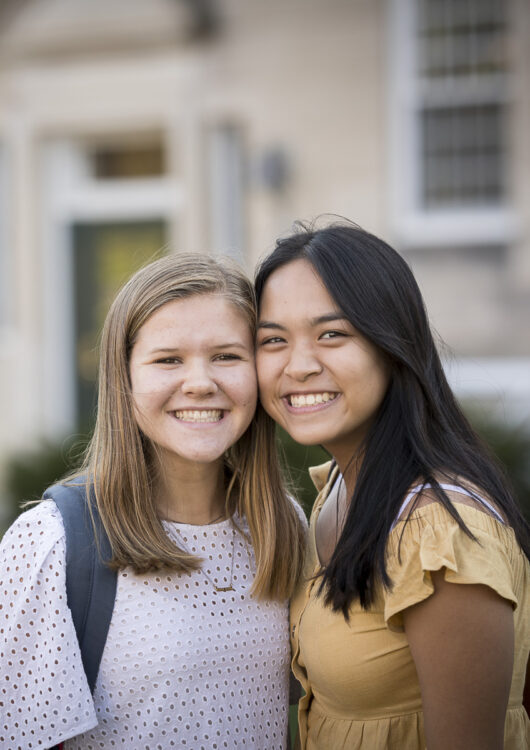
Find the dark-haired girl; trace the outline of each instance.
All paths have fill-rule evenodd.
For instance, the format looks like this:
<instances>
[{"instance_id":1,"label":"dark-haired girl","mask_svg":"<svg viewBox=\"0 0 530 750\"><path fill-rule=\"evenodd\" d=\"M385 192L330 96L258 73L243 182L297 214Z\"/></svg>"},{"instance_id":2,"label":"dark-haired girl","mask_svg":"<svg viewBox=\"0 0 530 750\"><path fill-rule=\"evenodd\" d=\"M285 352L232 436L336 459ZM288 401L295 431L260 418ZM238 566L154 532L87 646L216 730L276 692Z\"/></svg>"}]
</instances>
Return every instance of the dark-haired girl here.
<instances>
[{"instance_id":1,"label":"dark-haired girl","mask_svg":"<svg viewBox=\"0 0 530 750\"><path fill-rule=\"evenodd\" d=\"M259 303L258 369L261 398L266 410L299 444L322 444L335 459L312 474L319 493L312 515L309 548L302 578L291 606L293 667L306 692L299 709L300 741L303 749L490 750L530 748L530 722L522 702L530 642L530 533L498 468L467 422L448 385L430 332L422 298L409 267L389 245L351 224L315 230L304 230L280 241L258 270L256 284Z\"/></svg>"}]
</instances>

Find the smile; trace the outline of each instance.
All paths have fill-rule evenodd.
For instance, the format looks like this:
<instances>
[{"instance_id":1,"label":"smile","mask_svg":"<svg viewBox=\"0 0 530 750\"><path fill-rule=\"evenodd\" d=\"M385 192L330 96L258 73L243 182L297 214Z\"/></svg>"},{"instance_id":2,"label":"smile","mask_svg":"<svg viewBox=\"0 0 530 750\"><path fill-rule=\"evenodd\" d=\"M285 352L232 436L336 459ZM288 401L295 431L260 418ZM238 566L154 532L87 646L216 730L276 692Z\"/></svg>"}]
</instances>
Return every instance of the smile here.
<instances>
[{"instance_id":1,"label":"smile","mask_svg":"<svg viewBox=\"0 0 530 750\"><path fill-rule=\"evenodd\" d=\"M292 394L287 396L287 400L290 406L294 408L300 408L327 403L334 400L339 395L336 393L326 391L325 392L302 394Z\"/></svg>"},{"instance_id":2,"label":"smile","mask_svg":"<svg viewBox=\"0 0 530 750\"><path fill-rule=\"evenodd\" d=\"M175 418L181 421L193 423L212 423L219 422L223 417L223 411L218 409L212 409L208 410L184 410L174 411Z\"/></svg>"}]
</instances>

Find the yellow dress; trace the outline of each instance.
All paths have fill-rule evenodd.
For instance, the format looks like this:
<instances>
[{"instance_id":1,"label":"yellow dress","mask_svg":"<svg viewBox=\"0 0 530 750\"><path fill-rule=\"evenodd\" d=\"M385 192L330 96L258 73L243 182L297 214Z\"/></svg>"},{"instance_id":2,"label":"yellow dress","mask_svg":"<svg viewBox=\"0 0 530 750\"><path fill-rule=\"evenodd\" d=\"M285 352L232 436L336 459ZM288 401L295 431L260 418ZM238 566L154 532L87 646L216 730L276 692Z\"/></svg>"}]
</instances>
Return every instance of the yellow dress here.
<instances>
[{"instance_id":1,"label":"yellow dress","mask_svg":"<svg viewBox=\"0 0 530 750\"><path fill-rule=\"evenodd\" d=\"M530 566L516 543L513 531L488 514L469 505L459 504L458 511L481 545L468 538L440 504L432 503L415 510L404 529L401 521L389 536L388 572L394 584L391 592L381 590L374 605L366 612L357 602L352 606L349 623L338 613L323 605L322 597L317 597L319 581L312 578L319 568L315 537L315 522L338 472L325 484L329 469L328 464L311 471L313 480L320 491L311 518L308 552L302 577L291 604L291 634L293 654L293 670L306 692L299 705L299 724L302 750L386 750L423 750L425 746L421 694L415 667L402 625L402 610L430 596L433 590L429 572L445 566L445 579L452 582L487 585L514 605L515 647L513 676L505 728L505 750L530 749L530 721L521 703L530 643ZM400 564L397 557L397 545L402 532Z\"/></svg>"}]
</instances>

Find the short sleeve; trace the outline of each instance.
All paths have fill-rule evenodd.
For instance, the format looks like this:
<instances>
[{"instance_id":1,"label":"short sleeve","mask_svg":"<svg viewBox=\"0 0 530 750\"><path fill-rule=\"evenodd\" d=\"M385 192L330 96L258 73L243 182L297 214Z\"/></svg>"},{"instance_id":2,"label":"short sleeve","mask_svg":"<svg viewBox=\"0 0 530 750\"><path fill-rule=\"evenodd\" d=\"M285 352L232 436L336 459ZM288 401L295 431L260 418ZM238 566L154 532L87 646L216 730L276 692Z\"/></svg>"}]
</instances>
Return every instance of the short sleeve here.
<instances>
[{"instance_id":1,"label":"short sleeve","mask_svg":"<svg viewBox=\"0 0 530 750\"><path fill-rule=\"evenodd\" d=\"M475 539L470 538L440 504L432 503L414 512L406 523L400 522L389 537L387 552L387 571L392 582L391 588L384 592L384 619L391 630L403 630L403 610L428 598L434 591L431 576L432 571L444 570L444 577L448 582L462 584L481 584L489 587L517 608L518 601L515 591L513 558L516 544L511 530L485 513L471 507L459 506L459 512Z\"/></svg>"},{"instance_id":2,"label":"short sleeve","mask_svg":"<svg viewBox=\"0 0 530 750\"><path fill-rule=\"evenodd\" d=\"M0 546L0 684L2 711L0 722L0 746L26 749L49 747L98 725L91 694L85 677L75 631L66 600L65 577L65 537L60 514L53 501L46 501L20 516L6 533Z\"/></svg>"}]
</instances>

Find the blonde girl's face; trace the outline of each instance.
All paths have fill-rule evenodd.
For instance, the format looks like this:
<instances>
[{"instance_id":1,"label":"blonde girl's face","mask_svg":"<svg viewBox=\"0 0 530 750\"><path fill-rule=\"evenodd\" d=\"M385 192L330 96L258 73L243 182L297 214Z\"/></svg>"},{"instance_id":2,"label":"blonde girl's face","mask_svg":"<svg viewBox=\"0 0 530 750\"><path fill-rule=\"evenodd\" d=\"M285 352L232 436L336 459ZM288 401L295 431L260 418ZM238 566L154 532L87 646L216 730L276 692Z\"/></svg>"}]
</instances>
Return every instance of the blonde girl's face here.
<instances>
[{"instance_id":1,"label":"blonde girl's face","mask_svg":"<svg viewBox=\"0 0 530 750\"><path fill-rule=\"evenodd\" d=\"M161 461L185 467L193 463L211 463L221 460L223 455L244 433L252 420L256 408L257 394L253 338L247 320L234 304L221 294L201 294L169 302L152 314L140 329L132 349L129 366L134 410L140 430L156 446Z\"/></svg>"},{"instance_id":2,"label":"blonde girl's face","mask_svg":"<svg viewBox=\"0 0 530 750\"><path fill-rule=\"evenodd\" d=\"M261 401L266 410L297 442L307 445L323 445L336 459L340 466L345 465L360 446L381 404L387 389L389 378L387 367L378 349L354 328L339 309L311 264L304 259L298 259L278 268L268 277L261 299L257 341L257 364Z\"/></svg>"}]
</instances>

